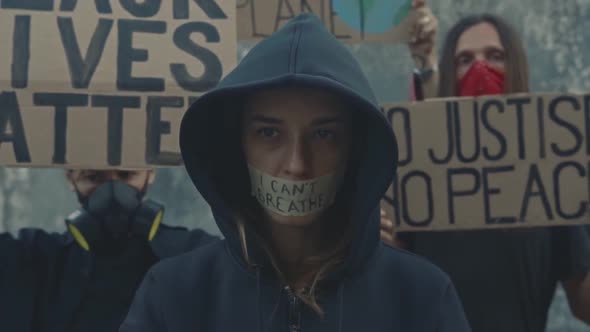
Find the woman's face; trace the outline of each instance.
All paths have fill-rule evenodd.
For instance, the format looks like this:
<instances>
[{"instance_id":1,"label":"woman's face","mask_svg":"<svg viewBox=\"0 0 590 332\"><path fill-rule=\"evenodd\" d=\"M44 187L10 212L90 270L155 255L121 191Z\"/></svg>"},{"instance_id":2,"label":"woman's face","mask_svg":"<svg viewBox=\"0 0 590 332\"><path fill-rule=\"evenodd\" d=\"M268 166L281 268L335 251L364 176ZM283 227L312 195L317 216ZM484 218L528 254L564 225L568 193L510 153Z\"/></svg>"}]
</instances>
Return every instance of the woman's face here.
<instances>
[{"instance_id":1,"label":"woman's face","mask_svg":"<svg viewBox=\"0 0 590 332\"><path fill-rule=\"evenodd\" d=\"M502 71L505 71L505 51L500 40L498 33L493 25L487 22L483 22L473 26L464 31L458 40L455 55L456 78L460 81L475 61L483 61L496 68Z\"/></svg>"},{"instance_id":2,"label":"woman's face","mask_svg":"<svg viewBox=\"0 0 590 332\"><path fill-rule=\"evenodd\" d=\"M249 165L271 176L292 181L302 181L316 178L344 169L349 159L352 139L351 114L345 110L345 105L332 94L310 89L286 88L262 92L255 95L247 105L242 124L242 139L244 154ZM319 213L302 216L286 216L265 210L271 220L288 225L306 225L319 218Z\"/></svg>"}]
</instances>

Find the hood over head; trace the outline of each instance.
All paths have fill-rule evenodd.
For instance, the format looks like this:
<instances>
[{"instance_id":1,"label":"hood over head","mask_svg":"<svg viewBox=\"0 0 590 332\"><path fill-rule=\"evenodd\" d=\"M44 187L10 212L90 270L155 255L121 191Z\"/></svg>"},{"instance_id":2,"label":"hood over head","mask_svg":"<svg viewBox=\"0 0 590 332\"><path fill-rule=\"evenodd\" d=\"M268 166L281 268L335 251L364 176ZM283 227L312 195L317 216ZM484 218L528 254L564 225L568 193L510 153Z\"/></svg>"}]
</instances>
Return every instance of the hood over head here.
<instances>
[{"instance_id":1,"label":"hood over head","mask_svg":"<svg viewBox=\"0 0 590 332\"><path fill-rule=\"evenodd\" d=\"M354 188L351 210L352 240L343 268L349 270L361 266L379 244L380 201L392 181L397 165L397 145L391 127L379 107L373 92L358 63L350 52L326 29L318 18L311 14L301 14L293 19L281 29L255 46L234 70L223 79L216 88L203 95L188 109L183 118L180 131L180 146L186 169L196 187L210 205L217 224L227 240L231 251L237 257L242 257L241 246L234 215L230 208L241 202L228 202L224 191L231 190L236 178L247 183L248 189L242 194L249 195L249 182L247 169L240 146L236 143L239 138L239 115L244 109L244 98L255 92L272 88L294 86L326 90L335 93L345 99L355 112L365 120L352 124L363 126L364 137L355 178L346 178L344 182L352 183Z\"/></svg>"}]
</instances>

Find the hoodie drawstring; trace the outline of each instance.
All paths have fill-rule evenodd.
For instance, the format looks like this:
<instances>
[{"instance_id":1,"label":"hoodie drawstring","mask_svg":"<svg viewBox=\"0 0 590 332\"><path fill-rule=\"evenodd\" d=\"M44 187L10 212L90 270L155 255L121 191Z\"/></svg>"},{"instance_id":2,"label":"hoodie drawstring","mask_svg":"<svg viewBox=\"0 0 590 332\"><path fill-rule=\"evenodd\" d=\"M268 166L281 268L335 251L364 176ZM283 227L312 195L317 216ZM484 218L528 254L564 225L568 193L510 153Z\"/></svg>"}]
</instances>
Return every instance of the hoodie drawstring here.
<instances>
[{"instance_id":1,"label":"hoodie drawstring","mask_svg":"<svg viewBox=\"0 0 590 332\"><path fill-rule=\"evenodd\" d=\"M257 289L256 294L257 300L258 322L258 332L265 332L271 329L272 323L277 311L280 304L281 294L282 296L282 289L280 292L271 314L269 319L268 328L264 330L265 321L264 323L262 303L261 274L260 267L256 266Z\"/></svg>"},{"instance_id":2,"label":"hoodie drawstring","mask_svg":"<svg viewBox=\"0 0 590 332\"><path fill-rule=\"evenodd\" d=\"M258 316L258 332L265 332L264 327L264 322L262 308L261 280L261 275L260 268L256 266L256 280L257 278L256 287L257 306ZM338 299L338 313L339 317L338 328L338 332L342 332L343 326L344 316L343 312L344 300L345 284L345 280L343 280L338 287L337 295ZM272 312L270 316L270 320L268 328L271 328L274 317L279 306L282 293L282 290L279 294L277 302L274 307Z\"/></svg>"},{"instance_id":3,"label":"hoodie drawstring","mask_svg":"<svg viewBox=\"0 0 590 332\"><path fill-rule=\"evenodd\" d=\"M258 321L258 331L260 332L264 332L263 329L262 305L261 286L261 277L260 268L256 266L256 273L257 283L256 281L257 287L256 285L257 291L256 290L257 297L257 301Z\"/></svg>"},{"instance_id":4,"label":"hoodie drawstring","mask_svg":"<svg viewBox=\"0 0 590 332\"><path fill-rule=\"evenodd\" d=\"M279 307L281 302L282 292L283 291L282 288L281 288L277 297L277 299L274 306L268 322L268 327L265 332L270 330L271 329L274 318Z\"/></svg>"},{"instance_id":5,"label":"hoodie drawstring","mask_svg":"<svg viewBox=\"0 0 590 332\"><path fill-rule=\"evenodd\" d=\"M345 280L343 280L341 284L340 284L338 288L339 308L339 317L338 332L342 332L343 324L343 319L344 317L343 312L344 298Z\"/></svg>"}]
</instances>

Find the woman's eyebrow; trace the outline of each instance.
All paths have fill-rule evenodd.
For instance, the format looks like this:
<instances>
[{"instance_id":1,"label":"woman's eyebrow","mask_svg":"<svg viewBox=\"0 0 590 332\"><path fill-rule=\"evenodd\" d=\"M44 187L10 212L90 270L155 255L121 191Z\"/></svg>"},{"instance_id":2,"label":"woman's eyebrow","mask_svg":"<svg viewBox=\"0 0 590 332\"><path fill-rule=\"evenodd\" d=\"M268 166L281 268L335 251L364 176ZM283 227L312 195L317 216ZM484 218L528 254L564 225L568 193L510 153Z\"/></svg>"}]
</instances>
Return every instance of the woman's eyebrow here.
<instances>
[{"instance_id":1,"label":"woman's eyebrow","mask_svg":"<svg viewBox=\"0 0 590 332\"><path fill-rule=\"evenodd\" d=\"M463 56L471 56L475 53L471 50L461 50L461 51L456 53L454 57L455 57L455 59L460 57Z\"/></svg>"},{"instance_id":2,"label":"woman's eyebrow","mask_svg":"<svg viewBox=\"0 0 590 332\"><path fill-rule=\"evenodd\" d=\"M340 116L332 116L330 117L324 117L315 119L312 121L312 125L316 126L337 123L345 123L345 121L344 117Z\"/></svg>"},{"instance_id":3,"label":"woman's eyebrow","mask_svg":"<svg viewBox=\"0 0 590 332\"><path fill-rule=\"evenodd\" d=\"M489 46L485 48L485 52L487 53L492 52L500 52L505 53L505 50L496 46Z\"/></svg>"},{"instance_id":4,"label":"woman's eyebrow","mask_svg":"<svg viewBox=\"0 0 590 332\"><path fill-rule=\"evenodd\" d=\"M251 122L260 122L268 124L279 124L284 122L280 119L271 117L259 114L254 114L249 116L248 117L248 121Z\"/></svg>"}]
</instances>

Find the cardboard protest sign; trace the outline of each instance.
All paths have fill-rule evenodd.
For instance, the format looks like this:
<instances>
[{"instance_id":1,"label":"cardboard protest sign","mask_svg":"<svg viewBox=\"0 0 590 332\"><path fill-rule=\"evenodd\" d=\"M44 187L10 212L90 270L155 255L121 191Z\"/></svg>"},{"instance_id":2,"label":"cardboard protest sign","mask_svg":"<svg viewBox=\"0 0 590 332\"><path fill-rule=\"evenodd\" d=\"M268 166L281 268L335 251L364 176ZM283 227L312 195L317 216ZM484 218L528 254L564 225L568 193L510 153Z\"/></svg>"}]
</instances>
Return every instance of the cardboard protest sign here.
<instances>
[{"instance_id":1,"label":"cardboard protest sign","mask_svg":"<svg viewBox=\"0 0 590 332\"><path fill-rule=\"evenodd\" d=\"M117 0L88 1L66 0L1 0L0 5L0 69L0 165L27 167L90 167L94 168L159 166L181 164L177 138L180 117L192 100L216 85L219 80L236 65L235 1L229 0L149 0L139 1Z\"/></svg>"},{"instance_id":2,"label":"cardboard protest sign","mask_svg":"<svg viewBox=\"0 0 590 332\"><path fill-rule=\"evenodd\" d=\"M348 43L371 42L384 42L388 43L403 42L409 39L411 24L414 20L416 14L411 11L411 0L237 0L237 7L238 37L240 41L249 40L259 40L268 36L277 30L298 14L306 12L316 14L331 32L339 39Z\"/></svg>"},{"instance_id":3,"label":"cardboard protest sign","mask_svg":"<svg viewBox=\"0 0 590 332\"><path fill-rule=\"evenodd\" d=\"M548 94L519 94L499 97L446 99L395 105L385 105L383 109L393 125L400 149L398 174L382 205L398 231L445 230L548 226L590 223L590 95Z\"/></svg>"}]
</instances>

